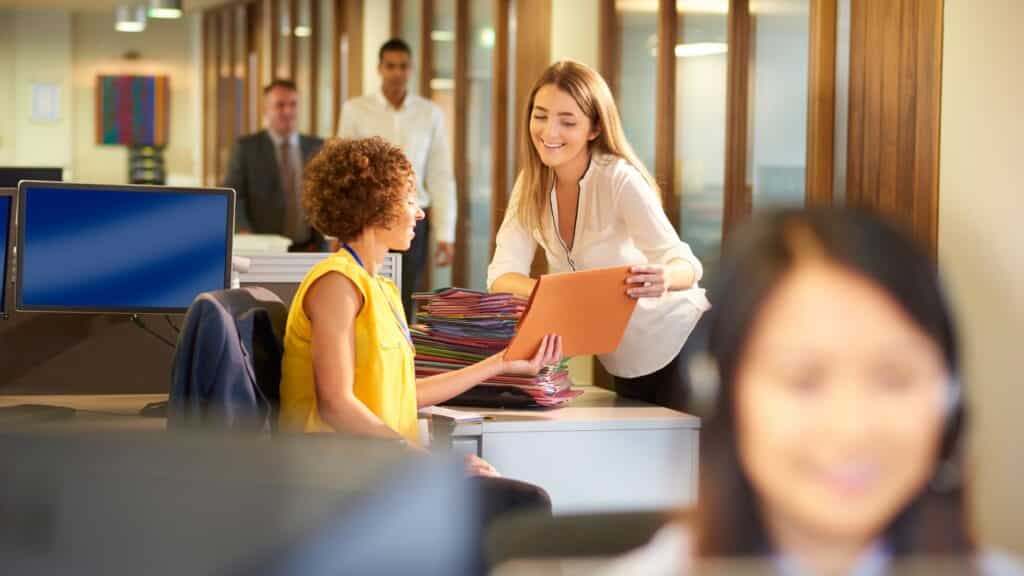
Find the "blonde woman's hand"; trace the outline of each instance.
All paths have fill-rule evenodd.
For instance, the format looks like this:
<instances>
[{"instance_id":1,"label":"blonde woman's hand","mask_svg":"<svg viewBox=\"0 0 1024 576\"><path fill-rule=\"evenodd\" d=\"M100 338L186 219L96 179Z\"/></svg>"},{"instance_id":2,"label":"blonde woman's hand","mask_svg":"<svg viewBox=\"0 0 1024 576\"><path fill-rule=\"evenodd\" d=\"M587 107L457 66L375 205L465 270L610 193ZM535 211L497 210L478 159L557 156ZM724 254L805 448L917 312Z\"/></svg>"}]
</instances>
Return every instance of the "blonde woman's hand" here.
<instances>
[{"instance_id":1,"label":"blonde woman's hand","mask_svg":"<svg viewBox=\"0 0 1024 576\"><path fill-rule=\"evenodd\" d=\"M626 294L632 298L642 298L646 297L657 298L666 294L669 290L668 270L666 266L658 264L633 265L626 280Z\"/></svg>"}]
</instances>

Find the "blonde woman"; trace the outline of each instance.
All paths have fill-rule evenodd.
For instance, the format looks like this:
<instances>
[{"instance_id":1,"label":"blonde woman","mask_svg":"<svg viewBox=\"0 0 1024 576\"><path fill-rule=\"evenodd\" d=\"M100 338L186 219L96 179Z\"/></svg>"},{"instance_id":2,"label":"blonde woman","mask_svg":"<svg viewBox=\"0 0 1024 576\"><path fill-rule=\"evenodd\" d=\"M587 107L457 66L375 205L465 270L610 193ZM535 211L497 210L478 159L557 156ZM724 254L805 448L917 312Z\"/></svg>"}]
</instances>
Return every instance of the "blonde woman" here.
<instances>
[{"instance_id":1,"label":"blonde woman","mask_svg":"<svg viewBox=\"0 0 1024 576\"><path fill-rule=\"evenodd\" d=\"M679 405L682 372L679 363L680 350L708 303L698 284L702 274L702 265L672 227L661 206L659 189L626 140L615 103L606 82L590 67L568 60L553 63L533 86L523 120L527 136L522 143L524 166L518 177L506 215L498 234L495 254L487 271L490 291L529 295L537 280L528 276L537 246L543 248L550 273L632 264L624 290L639 302L618 350L599 359L614 378L618 393L665 405Z\"/></svg>"}]
</instances>

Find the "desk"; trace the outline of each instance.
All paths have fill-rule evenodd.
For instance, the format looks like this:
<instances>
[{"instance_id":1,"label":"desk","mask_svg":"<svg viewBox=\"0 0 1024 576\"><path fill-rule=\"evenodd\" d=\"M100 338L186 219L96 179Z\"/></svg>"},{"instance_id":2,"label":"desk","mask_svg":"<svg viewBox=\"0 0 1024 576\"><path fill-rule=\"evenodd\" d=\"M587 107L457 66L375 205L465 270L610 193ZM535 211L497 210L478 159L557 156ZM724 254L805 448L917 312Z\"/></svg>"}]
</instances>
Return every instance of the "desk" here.
<instances>
[{"instance_id":1,"label":"desk","mask_svg":"<svg viewBox=\"0 0 1024 576\"><path fill-rule=\"evenodd\" d=\"M496 467L505 476L538 484L550 493L555 513L577 513L623 510L663 509L695 504L697 489L699 418L646 403L617 397L614 393L595 387L583 387L585 394L566 407L547 411L454 408L486 416L483 422L455 424L442 435L454 451L478 454ZM80 411L71 418L49 424L127 430L159 430L165 428L165 419L138 416L138 411L147 403L167 399L165 394L136 395L54 395L0 396L0 407L28 403L67 406ZM439 437L435 428L435 449Z\"/></svg>"},{"instance_id":2,"label":"desk","mask_svg":"<svg viewBox=\"0 0 1024 576\"><path fill-rule=\"evenodd\" d=\"M138 413L147 403L167 400L167 394L138 394L136 395L24 395L0 396L0 406L6 407L21 404L38 404L70 407L77 411L73 416L64 420L48 421L46 425L54 425L109 430L162 430L166 428L165 418L143 417Z\"/></svg>"},{"instance_id":3,"label":"desk","mask_svg":"<svg viewBox=\"0 0 1024 576\"><path fill-rule=\"evenodd\" d=\"M619 397L602 388L582 387L586 392L567 407L548 411L493 410L472 408L454 409L485 415L484 422L455 424L450 431L452 448L460 452L477 454L492 464L505 476L538 484L550 493L555 513L579 513L622 510L662 509L696 504L700 418L669 409Z\"/></svg>"}]
</instances>

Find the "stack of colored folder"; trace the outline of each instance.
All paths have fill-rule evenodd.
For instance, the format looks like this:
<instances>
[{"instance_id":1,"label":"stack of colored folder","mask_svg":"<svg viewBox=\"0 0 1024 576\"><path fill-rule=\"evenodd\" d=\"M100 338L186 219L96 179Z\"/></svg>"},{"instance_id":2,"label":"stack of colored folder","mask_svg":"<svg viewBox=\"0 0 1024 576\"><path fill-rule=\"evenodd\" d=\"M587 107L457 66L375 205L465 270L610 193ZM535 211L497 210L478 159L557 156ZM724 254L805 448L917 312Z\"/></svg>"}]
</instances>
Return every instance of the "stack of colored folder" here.
<instances>
[{"instance_id":1,"label":"stack of colored folder","mask_svg":"<svg viewBox=\"0 0 1024 576\"><path fill-rule=\"evenodd\" d=\"M418 310L411 332L416 351L416 377L425 377L458 369L473 364L501 351L507 346L527 305L527 299L509 294L491 294L459 288L449 288L433 292L413 294ZM499 375L450 400L448 404L494 407L548 407L559 406L582 394L582 390L573 390L564 359L559 365L547 368L535 376Z\"/></svg>"}]
</instances>

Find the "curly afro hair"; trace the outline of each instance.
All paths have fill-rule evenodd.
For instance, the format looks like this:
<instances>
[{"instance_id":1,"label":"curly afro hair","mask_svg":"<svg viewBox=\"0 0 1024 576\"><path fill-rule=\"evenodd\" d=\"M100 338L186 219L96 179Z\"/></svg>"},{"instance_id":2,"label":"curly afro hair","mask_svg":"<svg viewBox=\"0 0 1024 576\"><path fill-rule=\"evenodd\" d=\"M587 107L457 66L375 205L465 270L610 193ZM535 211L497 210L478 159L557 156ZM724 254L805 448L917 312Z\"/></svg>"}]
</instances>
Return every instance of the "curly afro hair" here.
<instances>
[{"instance_id":1,"label":"curly afro hair","mask_svg":"<svg viewBox=\"0 0 1024 576\"><path fill-rule=\"evenodd\" d=\"M411 164L399 148L378 137L363 139L329 139L303 170L303 205L313 226L323 234L336 237L343 242L354 240L368 227L390 225L398 219L404 209L413 171Z\"/></svg>"}]
</instances>

